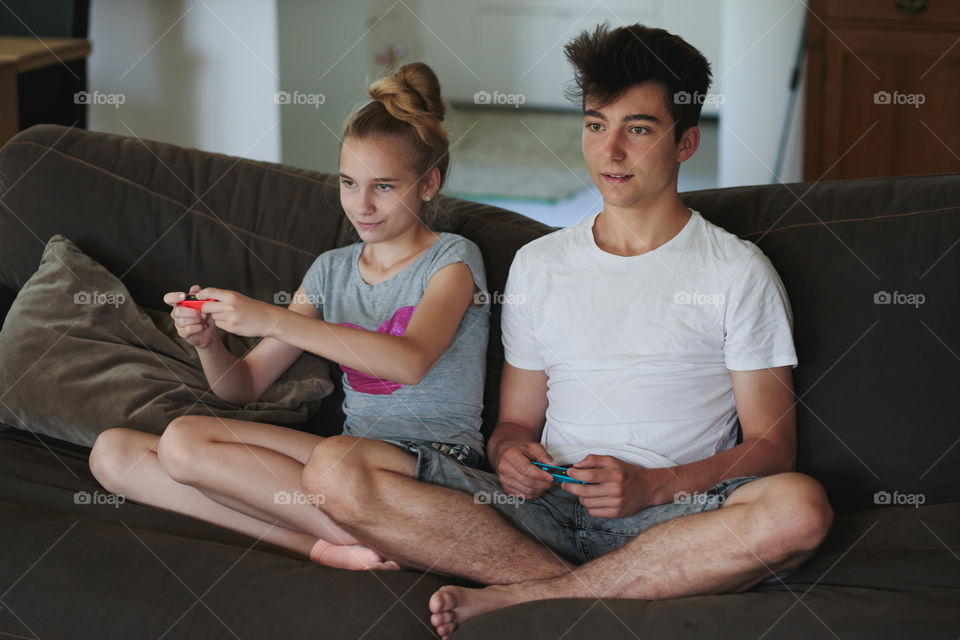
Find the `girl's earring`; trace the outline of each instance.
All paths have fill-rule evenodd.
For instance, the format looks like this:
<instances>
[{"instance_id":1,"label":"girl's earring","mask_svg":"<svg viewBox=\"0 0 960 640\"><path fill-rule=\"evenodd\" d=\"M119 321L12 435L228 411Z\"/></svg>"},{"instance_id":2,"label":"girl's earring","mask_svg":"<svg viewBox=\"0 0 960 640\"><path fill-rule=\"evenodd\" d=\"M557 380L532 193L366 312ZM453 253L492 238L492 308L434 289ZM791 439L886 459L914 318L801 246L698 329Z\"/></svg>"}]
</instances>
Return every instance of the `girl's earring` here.
<instances>
[{"instance_id":1,"label":"girl's earring","mask_svg":"<svg viewBox=\"0 0 960 640\"><path fill-rule=\"evenodd\" d=\"M425 202L429 202L431 200L431 196L427 195L424 199Z\"/></svg>"}]
</instances>

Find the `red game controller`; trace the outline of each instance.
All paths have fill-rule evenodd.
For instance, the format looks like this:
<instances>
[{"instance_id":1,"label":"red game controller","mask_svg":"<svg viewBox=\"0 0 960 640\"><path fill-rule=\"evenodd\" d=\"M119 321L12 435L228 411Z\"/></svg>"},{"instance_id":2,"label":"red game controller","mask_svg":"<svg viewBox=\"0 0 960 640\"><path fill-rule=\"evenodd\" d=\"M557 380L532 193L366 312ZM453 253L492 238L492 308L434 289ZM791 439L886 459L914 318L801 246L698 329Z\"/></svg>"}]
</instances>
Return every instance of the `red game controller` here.
<instances>
[{"instance_id":1,"label":"red game controller","mask_svg":"<svg viewBox=\"0 0 960 640\"><path fill-rule=\"evenodd\" d=\"M193 294L186 294L185 299L176 303L179 306L184 306L195 309L201 312L203 304L208 301L214 301L214 299L199 299Z\"/></svg>"}]
</instances>

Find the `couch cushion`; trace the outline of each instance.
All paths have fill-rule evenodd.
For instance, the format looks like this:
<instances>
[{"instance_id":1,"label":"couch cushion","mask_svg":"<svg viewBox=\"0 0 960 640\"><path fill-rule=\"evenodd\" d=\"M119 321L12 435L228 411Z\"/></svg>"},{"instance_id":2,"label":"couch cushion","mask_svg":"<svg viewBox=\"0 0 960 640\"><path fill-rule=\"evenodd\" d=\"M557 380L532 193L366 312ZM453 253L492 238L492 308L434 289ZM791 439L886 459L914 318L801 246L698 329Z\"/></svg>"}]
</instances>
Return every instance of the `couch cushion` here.
<instances>
[{"instance_id":1,"label":"couch cushion","mask_svg":"<svg viewBox=\"0 0 960 640\"><path fill-rule=\"evenodd\" d=\"M897 507L872 509L838 516L826 541L811 560L782 582L765 584L741 594L698 596L662 601L638 601L590 598L582 600L556 600L531 603L496 611L467 622L455 638L473 640L522 632L524 638L618 638L723 639L766 638L807 640L811 638L862 638L899 640L903 638L941 638L955 640L960 621L960 502L915 508Z\"/></svg>"},{"instance_id":2,"label":"couch cushion","mask_svg":"<svg viewBox=\"0 0 960 640\"><path fill-rule=\"evenodd\" d=\"M683 194L683 199L707 218L761 247L782 277L793 307L799 366L794 371L798 398L799 470L811 474L825 485L836 508L843 510L873 506L884 501L924 500L926 504L960 500L958 428L960 401L956 382L960 374L960 247L960 174L735 188Z\"/></svg>"},{"instance_id":3,"label":"couch cushion","mask_svg":"<svg viewBox=\"0 0 960 640\"><path fill-rule=\"evenodd\" d=\"M0 333L0 421L90 447L100 432L110 427L126 427L159 434L173 418L186 414L205 415L289 425L304 423L333 389L325 360L305 352L257 401L241 407L224 401L210 391L196 349L178 336L172 317L166 312L142 309L133 303L124 284L62 236L54 235L48 243L37 272L22 286ZM217 332L234 355L242 355L257 342L253 339Z\"/></svg>"},{"instance_id":4,"label":"couch cushion","mask_svg":"<svg viewBox=\"0 0 960 640\"><path fill-rule=\"evenodd\" d=\"M0 609L0 631L22 638L96 638L102 640L141 638L268 639L362 638L366 640L437 639L429 624L428 597L449 579L417 572L352 572L318 566L291 552L199 520L130 502L119 502L101 488L89 472L86 449L17 430L0 432L0 546L3 550L0 574L4 604Z\"/></svg>"},{"instance_id":5,"label":"couch cushion","mask_svg":"<svg viewBox=\"0 0 960 640\"><path fill-rule=\"evenodd\" d=\"M90 475L85 450L14 429L0 435L0 545L8 553L0 567L0 584L11 586L0 614L0 630L31 637L73 637L81 627L85 637L112 638L159 637L172 626L169 637L234 638L216 618L220 617L240 638L431 638L426 603L431 593L442 584L465 582L409 571L373 575L317 567L290 552L187 517L130 502L114 503ZM476 618L456 633L456 638L522 637L527 638L798 638L843 638L955 638L960 622L960 502L919 508L891 507L838 515L828 538L812 560L782 582L741 594L695 597L656 602L607 599L555 600L512 607Z\"/></svg>"},{"instance_id":6,"label":"couch cushion","mask_svg":"<svg viewBox=\"0 0 960 640\"><path fill-rule=\"evenodd\" d=\"M931 640L955 640L960 617L955 613L960 605L960 591L954 590L906 593L823 586L810 591L754 592L732 595L700 596L652 602L609 599L556 600L524 604L492 612L469 621L455 635L456 640L487 640L492 637L532 640L571 640L668 638L672 640L792 640L866 638L873 640L901 640L908 638Z\"/></svg>"}]
</instances>

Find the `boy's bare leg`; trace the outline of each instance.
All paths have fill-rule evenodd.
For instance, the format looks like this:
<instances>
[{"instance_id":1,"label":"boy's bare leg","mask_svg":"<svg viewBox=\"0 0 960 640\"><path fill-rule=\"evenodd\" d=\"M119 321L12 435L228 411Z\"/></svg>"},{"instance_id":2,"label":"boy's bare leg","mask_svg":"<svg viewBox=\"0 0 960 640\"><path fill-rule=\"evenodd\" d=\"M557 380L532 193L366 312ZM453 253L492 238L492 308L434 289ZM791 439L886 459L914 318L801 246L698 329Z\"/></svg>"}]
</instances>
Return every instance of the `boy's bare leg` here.
<instances>
[{"instance_id":1,"label":"boy's bare leg","mask_svg":"<svg viewBox=\"0 0 960 640\"><path fill-rule=\"evenodd\" d=\"M467 578L486 584L500 584L558 576L569 572L574 566L507 522L490 506L476 503L472 495L415 480L416 457L392 444L343 436L327 438L314 450L304 470L303 485L305 492L324 494L322 508L337 523L363 543L402 565Z\"/></svg>"},{"instance_id":2,"label":"boy's bare leg","mask_svg":"<svg viewBox=\"0 0 960 640\"><path fill-rule=\"evenodd\" d=\"M607 598L664 599L700 594L733 592L745 590L779 571L796 567L809 558L825 536L832 521L832 513L822 488L807 475L785 473L756 480L735 490L719 510L672 519L651 527L619 549L554 578L474 589L446 586L437 591L430 599L431 621L443 639L466 620L493 610L528 601L562 598Z\"/></svg>"}]
</instances>

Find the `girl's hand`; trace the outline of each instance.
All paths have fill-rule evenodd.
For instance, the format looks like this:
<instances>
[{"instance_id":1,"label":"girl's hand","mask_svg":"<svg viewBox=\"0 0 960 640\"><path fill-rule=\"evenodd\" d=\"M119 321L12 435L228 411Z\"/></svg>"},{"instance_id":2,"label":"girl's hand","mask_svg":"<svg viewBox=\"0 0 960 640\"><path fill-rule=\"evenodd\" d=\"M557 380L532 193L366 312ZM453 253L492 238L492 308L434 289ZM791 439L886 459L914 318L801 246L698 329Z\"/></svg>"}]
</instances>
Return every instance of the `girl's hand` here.
<instances>
[{"instance_id":1,"label":"girl's hand","mask_svg":"<svg viewBox=\"0 0 960 640\"><path fill-rule=\"evenodd\" d=\"M203 312L212 318L214 325L238 336L255 337L267 336L276 325L276 314L283 309L267 303L251 299L234 291L207 287L194 292L198 298L210 298L214 300L203 305Z\"/></svg>"},{"instance_id":2,"label":"girl's hand","mask_svg":"<svg viewBox=\"0 0 960 640\"><path fill-rule=\"evenodd\" d=\"M171 315L174 319L178 334L197 349L206 349L216 336L215 327L208 314L192 308L183 306L176 306L179 301L183 300L186 295L182 292L171 292L164 295L164 302L172 306ZM199 285L193 284L188 292L196 295L200 289Z\"/></svg>"}]
</instances>

